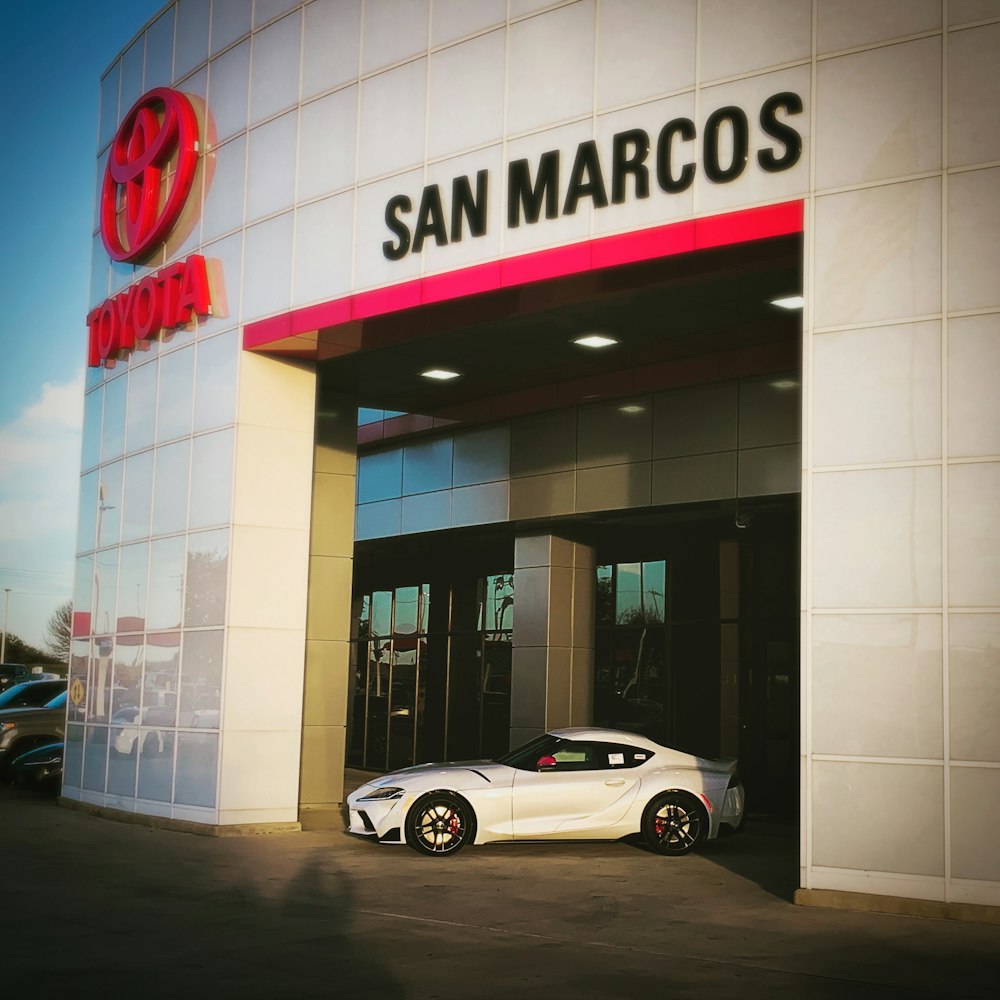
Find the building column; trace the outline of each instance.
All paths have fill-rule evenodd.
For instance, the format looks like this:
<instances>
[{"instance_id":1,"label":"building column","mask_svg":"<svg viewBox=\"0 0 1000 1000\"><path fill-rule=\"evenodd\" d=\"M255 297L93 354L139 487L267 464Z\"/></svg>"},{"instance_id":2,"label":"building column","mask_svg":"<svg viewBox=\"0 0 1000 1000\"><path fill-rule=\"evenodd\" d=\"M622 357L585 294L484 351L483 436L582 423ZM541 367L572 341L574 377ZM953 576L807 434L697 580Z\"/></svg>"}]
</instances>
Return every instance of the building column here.
<instances>
[{"instance_id":1,"label":"building column","mask_svg":"<svg viewBox=\"0 0 1000 1000\"><path fill-rule=\"evenodd\" d=\"M549 729L592 724L596 582L594 548L550 534L521 535L515 539L515 610L513 632L511 711L511 746L516 746Z\"/></svg>"},{"instance_id":2,"label":"building column","mask_svg":"<svg viewBox=\"0 0 1000 1000\"><path fill-rule=\"evenodd\" d=\"M321 375L317 396L310 547L299 808L299 819L304 829L327 828L341 824L339 804L343 802L347 711L349 694L351 609L356 481L357 408L354 399L324 390Z\"/></svg>"}]
</instances>

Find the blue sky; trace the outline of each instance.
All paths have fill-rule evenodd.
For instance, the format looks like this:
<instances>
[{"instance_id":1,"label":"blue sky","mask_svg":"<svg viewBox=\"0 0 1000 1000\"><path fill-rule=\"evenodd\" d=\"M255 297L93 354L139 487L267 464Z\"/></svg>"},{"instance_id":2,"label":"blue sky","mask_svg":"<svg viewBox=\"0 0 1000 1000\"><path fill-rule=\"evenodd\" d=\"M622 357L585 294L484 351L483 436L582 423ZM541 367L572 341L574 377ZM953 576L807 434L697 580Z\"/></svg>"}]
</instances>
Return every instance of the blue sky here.
<instances>
[{"instance_id":1,"label":"blue sky","mask_svg":"<svg viewBox=\"0 0 1000 1000\"><path fill-rule=\"evenodd\" d=\"M76 527L83 383L100 74L135 34L164 5L164 0L53 0L37 4L0 0L0 85L4 147L0 163L0 215L4 231L0 273L0 588L11 587L8 629L34 645L44 646L46 623L57 606L71 597Z\"/></svg>"}]
</instances>

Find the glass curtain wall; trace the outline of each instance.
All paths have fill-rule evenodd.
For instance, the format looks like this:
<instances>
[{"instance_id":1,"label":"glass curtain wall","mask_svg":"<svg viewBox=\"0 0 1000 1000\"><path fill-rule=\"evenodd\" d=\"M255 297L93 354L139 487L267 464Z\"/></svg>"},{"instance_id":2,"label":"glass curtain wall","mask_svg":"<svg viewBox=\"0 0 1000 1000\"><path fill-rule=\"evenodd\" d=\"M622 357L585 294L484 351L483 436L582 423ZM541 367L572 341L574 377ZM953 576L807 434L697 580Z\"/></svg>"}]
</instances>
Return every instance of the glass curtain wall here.
<instances>
[{"instance_id":1,"label":"glass curtain wall","mask_svg":"<svg viewBox=\"0 0 1000 1000\"><path fill-rule=\"evenodd\" d=\"M431 613L431 584L425 583L368 592L356 600L357 639L352 648L354 686L351 704L348 763L366 768L388 770L443 757L452 759L500 755L509 748L510 688L514 590L512 573L486 576L464 584L436 584L434 593L450 595L450 607Z\"/></svg>"},{"instance_id":2,"label":"glass curtain wall","mask_svg":"<svg viewBox=\"0 0 1000 1000\"><path fill-rule=\"evenodd\" d=\"M670 696L669 669L669 604L667 564L665 560L600 565L597 569L597 625L595 659L594 721L596 725L637 732L660 739L672 728L673 702Z\"/></svg>"}]
</instances>

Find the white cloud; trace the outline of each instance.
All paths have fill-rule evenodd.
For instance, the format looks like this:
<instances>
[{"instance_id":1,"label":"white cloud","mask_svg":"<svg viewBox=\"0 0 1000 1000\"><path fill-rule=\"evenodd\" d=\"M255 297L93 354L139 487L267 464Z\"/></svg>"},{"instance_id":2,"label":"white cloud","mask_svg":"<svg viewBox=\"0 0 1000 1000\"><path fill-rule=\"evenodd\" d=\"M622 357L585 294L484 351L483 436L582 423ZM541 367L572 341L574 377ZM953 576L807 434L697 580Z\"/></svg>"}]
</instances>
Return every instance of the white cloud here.
<instances>
[{"instance_id":1,"label":"white cloud","mask_svg":"<svg viewBox=\"0 0 1000 1000\"><path fill-rule=\"evenodd\" d=\"M4 586L11 586L10 629L28 641L39 645L48 616L60 600L68 598L74 565L83 407L83 374L69 383L44 383L38 397L0 428L0 574Z\"/></svg>"}]
</instances>

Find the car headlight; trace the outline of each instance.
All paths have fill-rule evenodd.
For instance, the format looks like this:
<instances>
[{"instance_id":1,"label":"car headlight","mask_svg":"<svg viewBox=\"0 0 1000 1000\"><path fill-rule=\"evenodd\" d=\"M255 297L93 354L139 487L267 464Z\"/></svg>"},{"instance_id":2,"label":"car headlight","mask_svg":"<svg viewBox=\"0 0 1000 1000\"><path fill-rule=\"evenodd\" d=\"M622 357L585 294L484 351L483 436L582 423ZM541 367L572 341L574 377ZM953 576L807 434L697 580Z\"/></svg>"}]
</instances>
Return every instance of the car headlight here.
<instances>
[{"instance_id":1,"label":"car headlight","mask_svg":"<svg viewBox=\"0 0 1000 1000\"><path fill-rule=\"evenodd\" d=\"M376 789L371 792L360 797L359 801L369 801L388 800L400 798L404 793L404 789L397 787L388 786Z\"/></svg>"}]
</instances>

